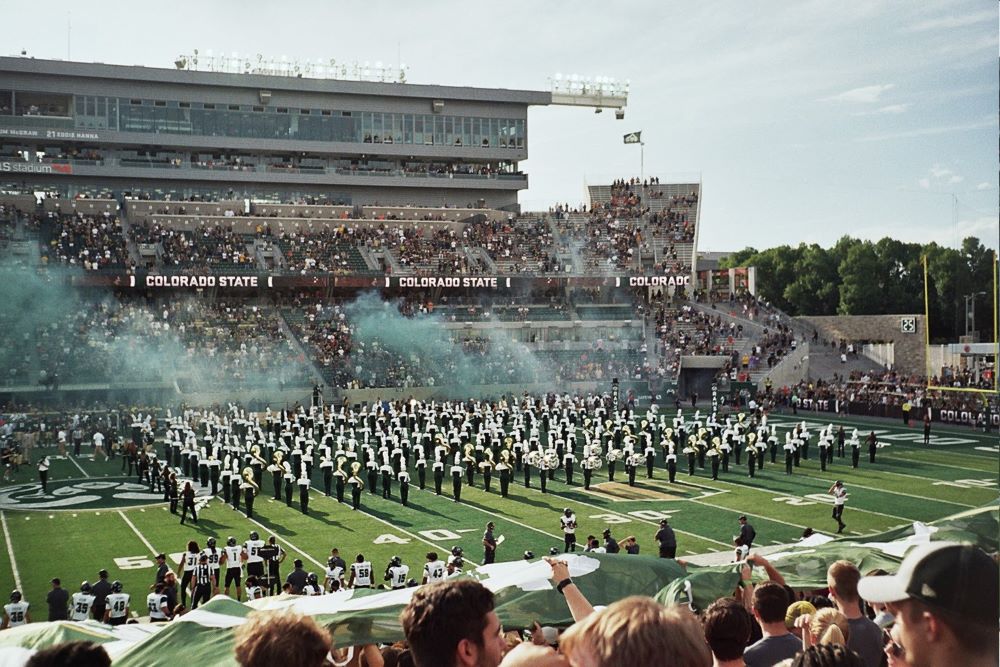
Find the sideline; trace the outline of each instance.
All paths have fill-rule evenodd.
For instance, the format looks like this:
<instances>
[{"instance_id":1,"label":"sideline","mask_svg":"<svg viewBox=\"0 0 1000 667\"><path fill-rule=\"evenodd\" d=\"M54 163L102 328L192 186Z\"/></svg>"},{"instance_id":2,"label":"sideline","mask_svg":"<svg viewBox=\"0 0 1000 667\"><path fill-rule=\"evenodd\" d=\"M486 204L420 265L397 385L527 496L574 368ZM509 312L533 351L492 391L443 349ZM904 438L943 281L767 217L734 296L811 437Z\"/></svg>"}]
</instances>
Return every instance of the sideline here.
<instances>
[{"instance_id":1,"label":"sideline","mask_svg":"<svg viewBox=\"0 0 1000 667\"><path fill-rule=\"evenodd\" d=\"M5 513L0 510L0 526L2 526L8 554L10 559L12 572L17 589L21 590L22 586L15 558L11 540L7 524Z\"/></svg>"}]
</instances>

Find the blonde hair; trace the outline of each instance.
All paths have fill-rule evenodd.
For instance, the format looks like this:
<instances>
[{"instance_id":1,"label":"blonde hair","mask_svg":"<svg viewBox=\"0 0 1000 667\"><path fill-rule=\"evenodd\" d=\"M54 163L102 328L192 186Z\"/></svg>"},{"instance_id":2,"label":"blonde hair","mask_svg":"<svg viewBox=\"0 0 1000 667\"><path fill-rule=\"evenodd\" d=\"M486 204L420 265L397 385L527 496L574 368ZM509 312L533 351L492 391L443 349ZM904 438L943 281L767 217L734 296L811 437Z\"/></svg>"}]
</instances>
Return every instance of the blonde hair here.
<instances>
[{"instance_id":1,"label":"blonde hair","mask_svg":"<svg viewBox=\"0 0 1000 667\"><path fill-rule=\"evenodd\" d=\"M709 667L712 663L711 653L706 643L701 625L691 611L682 606L664 607L649 597L631 596L619 601L575 624L560 637L561 652L568 657L577 652L588 654L597 667L611 667L619 665L641 665L649 667L668 663L674 667Z\"/></svg>"},{"instance_id":2,"label":"blonde hair","mask_svg":"<svg viewBox=\"0 0 1000 667\"><path fill-rule=\"evenodd\" d=\"M816 644L839 644L846 645L850 632L848 620L845 615L835 608L822 608L812 615L808 629Z\"/></svg>"}]
</instances>

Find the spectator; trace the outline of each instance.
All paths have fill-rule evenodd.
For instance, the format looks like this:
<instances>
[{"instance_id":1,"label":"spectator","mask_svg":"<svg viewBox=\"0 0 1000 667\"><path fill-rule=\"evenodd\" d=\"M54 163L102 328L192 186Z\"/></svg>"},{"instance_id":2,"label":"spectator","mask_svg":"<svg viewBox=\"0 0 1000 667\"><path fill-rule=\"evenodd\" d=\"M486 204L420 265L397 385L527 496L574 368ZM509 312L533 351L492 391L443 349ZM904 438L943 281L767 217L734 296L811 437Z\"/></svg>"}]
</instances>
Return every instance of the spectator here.
<instances>
[{"instance_id":1,"label":"spectator","mask_svg":"<svg viewBox=\"0 0 1000 667\"><path fill-rule=\"evenodd\" d=\"M650 666L668 664L674 667L707 667L712 664L712 658L701 627L696 618L687 608L681 606L665 607L648 597L632 596L616 602L571 627L560 637L560 650L572 664L590 667L609 667L621 665Z\"/></svg>"},{"instance_id":2,"label":"spectator","mask_svg":"<svg viewBox=\"0 0 1000 667\"><path fill-rule=\"evenodd\" d=\"M763 633L763 638L747 648L744 654L744 661L748 667L769 667L782 660L793 657L802 648L799 639L790 633L785 623L786 612L790 601L784 588L775 582L763 582L754 591L752 601L752 614L760 625Z\"/></svg>"},{"instance_id":3,"label":"spectator","mask_svg":"<svg viewBox=\"0 0 1000 667\"><path fill-rule=\"evenodd\" d=\"M997 563L978 547L945 542L936 542L914 548L907 555L895 576L866 577L859 582L858 591L868 600L890 604L890 610L895 614L899 638L907 658L914 667L930 667L958 665L965 667L996 666L1000 661L997 626L999 621L997 603L1000 594Z\"/></svg>"},{"instance_id":4,"label":"spectator","mask_svg":"<svg viewBox=\"0 0 1000 667\"><path fill-rule=\"evenodd\" d=\"M240 667L271 667L275 665L286 667L320 667L326 663L326 656L330 649L330 637L327 631L319 626L311 618L290 613L258 612L250 615L247 622L237 628L235 636L235 658Z\"/></svg>"},{"instance_id":5,"label":"spectator","mask_svg":"<svg viewBox=\"0 0 1000 667\"><path fill-rule=\"evenodd\" d=\"M850 628L847 618L835 608L824 608L812 614L803 615L796 619L796 625L802 628L802 634L803 648L807 648L812 645L823 644L847 644L847 640L850 635Z\"/></svg>"},{"instance_id":6,"label":"spectator","mask_svg":"<svg viewBox=\"0 0 1000 667\"><path fill-rule=\"evenodd\" d=\"M863 614L860 598L858 594L858 582L861 576L857 567L849 561L841 560L834 563L828 568L827 579L831 598L839 611L846 617L850 628L847 646L863 659L867 667L879 667L882 660L882 633L880 628Z\"/></svg>"},{"instance_id":7,"label":"spectator","mask_svg":"<svg viewBox=\"0 0 1000 667\"><path fill-rule=\"evenodd\" d=\"M110 667L112 661L105 649L101 646L92 642L84 641L71 641L73 642L60 643L38 651L25 663L25 667Z\"/></svg>"},{"instance_id":8,"label":"spectator","mask_svg":"<svg viewBox=\"0 0 1000 667\"><path fill-rule=\"evenodd\" d=\"M67 590L61 587L61 583L59 578L53 578L51 581L52 588L47 595L46 600L49 608L48 615L48 621L68 620L68 608L69 594Z\"/></svg>"},{"instance_id":9,"label":"spectator","mask_svg":"<svg viewBox=\"0 0 1000 667\"><path fill-rule=\"evenodd\" d=\"M751 636L752 628L752 619L743 604L734 598L722 598L711 604L706 611L703 620L705 637L713 655L713 667L739 667L744 665L743 654Z\"/></svg>"},{"instance_id":10,"label":"spectator","mask_svg":"<svg viewBox=\"0 0 1000 667\"><path fill-rule=\"evenodd\" d=\"M456 667L466 665L480 667L497 667L500 663L505 644L501 631L501 623L495 612L493 593L481 584L471 580L455 580L425 585L415 592L401 616L402 625L417 667Z\"/></svg>"},{"instance_id":11,"label":"spectator","mask_svg":"<svg viewBox=\"0 0 1000 667\"><path fill-rule=\"evenodd\" d=\"M810 646L788 663L791 667L864 667L865 663L858 655L843 645L835 644Z\"/></svg>"}]
</instances>

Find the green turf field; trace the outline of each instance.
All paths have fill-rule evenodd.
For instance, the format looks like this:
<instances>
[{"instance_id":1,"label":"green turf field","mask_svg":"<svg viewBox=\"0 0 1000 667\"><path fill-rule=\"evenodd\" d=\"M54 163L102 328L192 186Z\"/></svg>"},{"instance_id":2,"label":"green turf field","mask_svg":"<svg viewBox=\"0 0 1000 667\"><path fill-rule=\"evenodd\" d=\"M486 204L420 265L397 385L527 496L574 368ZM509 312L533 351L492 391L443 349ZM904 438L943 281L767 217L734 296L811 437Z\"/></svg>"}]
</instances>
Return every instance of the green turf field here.
<instances>
[{"instance_id":1,"label":"green turf field","mask_svg":"<svg viewBox=\"0 0 1000 667\"><path fill-rule=\"evenodd\" d=\"M48 497L25 485L38 482L34 467L22 469L14 481L0 485L0 510L5 544L0 549L0 592L20 587L31 604L35 620L46 620L45 594L54 575L73 593L83 579L94 581L103 567L133 595L133 605L144 598L154 573L153 553L179 554L191 538L203 546L208 536L218 537L220 547L231 534L243 542L251 530L275 535L290 554L282 575L295 557L302 557L307 569L320 573L333 546L350 562L359 551L374 562L378 575L392 555L400 555L418 581L426 551L435 550L442 556L454 545L461 545L472 563L481 560L480 542L485 522L494 520L502 540L497 560L516 560L529 548L539 557L563 542L558 520L563 507L572 507L578 518L578 541L609 526L618 540L635 534L644 553L655 554L654 534L660 517L669 516L678 537L678 557L729 550L740 513L747 514L758 533L756 547L795 541L806 527L831 534L835 528L826 491L835 479L843 479L850 493L844 517L847 535L863 535L918 520L931 520L998 501L998 443L996 435L936 425L931 447L924 447L920 426L805 415L771 417L779 429L805 418L811 431L810 458L787 477L781 457L749 479L744 462L712 482L708 468L689 478L684 457L679 461L677 483L670 486L660 460L652 480L641 469L638 486L630 488L620 465L615 485L607 485L606 467L596 473L591 491L583 491L581 470L576 472L573 487L564 484L561 470L543 495L536 485L526 490L516 474L509 499L501 499L496 478L491 493L464 485L461 504L450 499L450 479L446 479L443 496L418 489L414 473L408 508L399 504L397 484L391 501L365 491L359 513L323 495L320 472L316 469L308 516L299 512L297 491L291 508L270 499L269 479L256 502L253 521L216 499L205 499L198 526L180 524L162 503L131 497L139 490L120 473L120 461L53 459ZM815 432L830 421L858 427L863 437L872 428L884 444L872 466L864 450L859 470L851 470L849 458L838 458L826 473L820 471ZM23 509L27 505L59 501L60 508Z\"/></svg>"}]
</instances>

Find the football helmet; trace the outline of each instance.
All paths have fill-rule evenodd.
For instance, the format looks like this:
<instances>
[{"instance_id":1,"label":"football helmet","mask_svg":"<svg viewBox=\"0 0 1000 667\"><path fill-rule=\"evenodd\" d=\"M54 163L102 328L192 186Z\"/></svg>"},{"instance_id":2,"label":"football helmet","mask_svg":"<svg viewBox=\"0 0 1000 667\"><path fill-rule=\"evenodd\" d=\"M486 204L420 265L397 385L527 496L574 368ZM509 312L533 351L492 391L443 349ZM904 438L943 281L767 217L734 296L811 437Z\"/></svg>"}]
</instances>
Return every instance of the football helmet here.
<instances>
[{"instance_id":1,"label":"football helmet","mask_svg":"<svg viewBox=\"0 0 1000 667\"><path fill-rule=\"evenodd\" d=\"M123 589L123 586L121 582L116 580L111 583L111 589L113 593L121 593Z\"/></svg>"},{"instance_id":2,"label":"football helmet","mask_svg":"<svg viewBox=\"0 0 1000 667\"><path fill-rule=\"evenodd\" d=\"M227 540L227 546L231 547L235 547L237 544L237 540L234 536L230 536Z\"/></svg>"},{"instance_id":3,"label":"football helmet","mask_svg":"<svg viewBox=\"0 0 1000 667\"><path fill-rule=\"evenodd\" d=\"M87 581L86 580L82 582L80 587L80 591L84 593L90 593L91 589L91 584Z\"/></svg>"},{"instance_id":4,"label":"football helmet","mask_svg":"<svg viewBox=\"0 0 1000 667\"><path fill-rule=\"evenodd\" d=\"M398 556L393 556L391 560L390 561L390 566L392 567L396 567L401 565L401 558Z\"/></svg>"},{"instance_id":5,"label":"football helmet","mask_svg":"<svg viewBox=\"0 0 1000 667\"><path fill-rule=\"evenodd\" d=\"M217 538L211 537L207 540L206 544L208 548L215 548L217 543L216 539Z\"/></svg>"},{"instance_id":6,"label":"football helmet","mask_svg":"<svg viewBox=\"0 0 1000 667\"><path fill-rule=\"evenodd\" d=\"M21 591L15 590L11 592L10 597L11 602L16 603L21 601L22 596Z\"/></svg>"},{"instance_id":7,"label":"football helmet","mask_svg":"<svg viewBox=\"0 0 1000 667\"><path fill-rule=\"evenodd\" d=\"M534 552L529 550L524 552L523 557L526 560L530 560L535 558Z\"/></svg>"},{"instance_id":8,"label":"football helmet","mask_svg":"<svg viewBox=\"0 0 1000 667\"><path fill-rule=\"evenodd\" d=\"M259 540L259 535L257 531L251 531L249 535L250 540Z\"/></svg>"},{"instance_id":9,"label":"football helmet","mask_svg":"<svg viewBox=\"0 0 1000 667\"><path fill-rule=\"evenodd\" d=\"M452 555L456 557L460 557L463 553L463 551L462 547L458 546L453 546L451 550Z\"/></svg>"}]
</instances>

